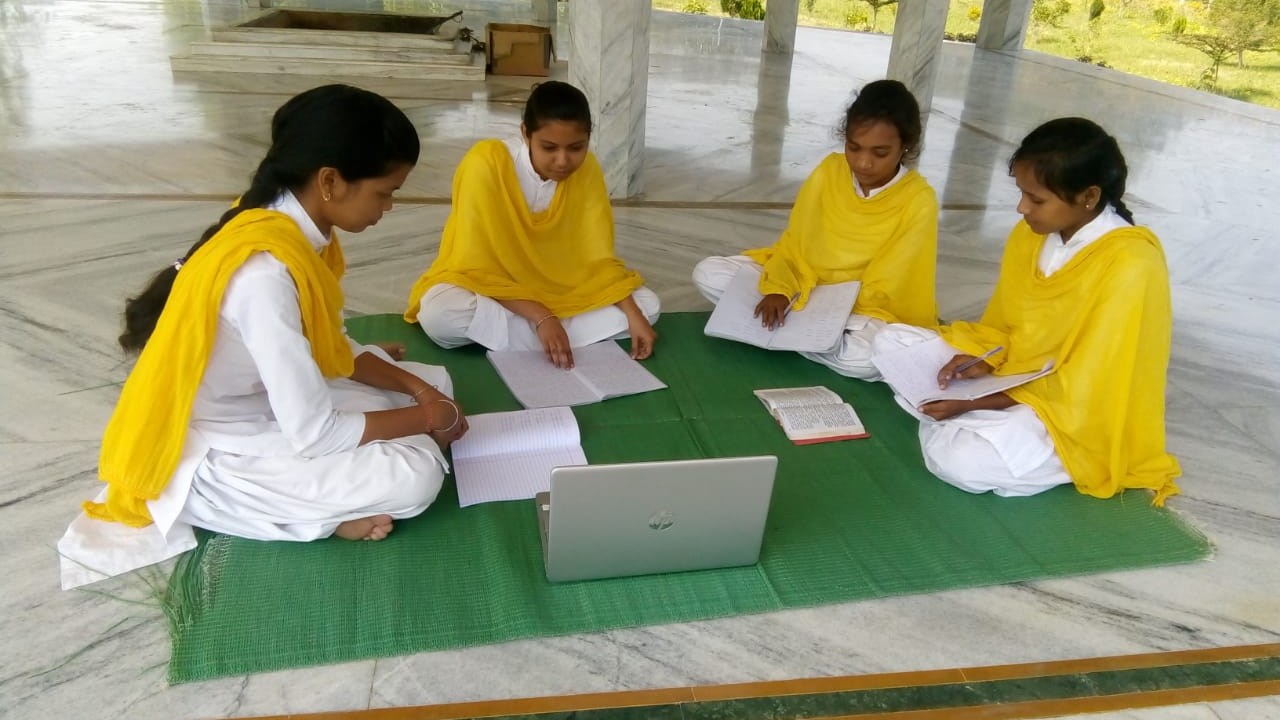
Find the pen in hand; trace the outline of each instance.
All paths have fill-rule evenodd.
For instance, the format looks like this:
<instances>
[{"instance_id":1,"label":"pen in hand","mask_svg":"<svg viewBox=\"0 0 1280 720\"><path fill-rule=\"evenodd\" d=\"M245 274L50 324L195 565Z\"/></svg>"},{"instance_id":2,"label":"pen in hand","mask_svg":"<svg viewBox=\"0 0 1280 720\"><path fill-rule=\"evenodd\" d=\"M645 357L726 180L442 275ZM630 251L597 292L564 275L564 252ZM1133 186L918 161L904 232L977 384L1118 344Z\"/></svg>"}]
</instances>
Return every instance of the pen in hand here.
<instances>
[{"instance_id":1,"label":"pen in hand","mask_svg":"<svg viewBox=\"0 0 1280 720\"><path fill-rule=\"evenodd\" d=\"M800 296L799 292L792 295L782 313L779 325L789 316Z\"/></svg>"},{"instance_id":2,"label":"pen in hand","mask_svg":"<svg viewBox=\"0 0 1280 720\"><path fill-rule=\"evenodd\" d=\"M953 374L957 375L971 368L1000 352L1004 348L1001 346L997 346L979 356L975 357L970 360L963 363L953 370Z\"/></svg>"},{"instance_id":3,"label":"pen in hand","mask_svg":"<svg viewBox=\"0 0 1280 720\"><path fill-rule=\"evenodd\" d=\"M998 346L980 355L962 363L953 369L949 375L945 377L939 377L939 386L944 389L947 383L951 380L959 377L964 371L974 367L1004 349L1003 346Z\"/></svg>"}]
</instances>

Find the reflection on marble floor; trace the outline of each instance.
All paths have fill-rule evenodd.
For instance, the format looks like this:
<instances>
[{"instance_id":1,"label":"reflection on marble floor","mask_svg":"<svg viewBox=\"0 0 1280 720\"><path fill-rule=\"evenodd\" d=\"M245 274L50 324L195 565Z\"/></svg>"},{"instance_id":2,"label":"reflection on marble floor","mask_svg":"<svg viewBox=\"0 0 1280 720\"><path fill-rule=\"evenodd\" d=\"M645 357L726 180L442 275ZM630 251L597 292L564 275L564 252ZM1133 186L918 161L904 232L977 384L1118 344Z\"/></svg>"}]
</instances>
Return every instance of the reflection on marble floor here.
<instances>
[{"instance_id":1,"label":"reflection on marble floor","mask_svg":"<svg viewBox=\"0 0 1280 720\"><path fill-rule=\"evenodd\" d=\"M1280 265L1280 178L1271 166L1280 148L1280 114L1040 56L1019 58L948 45L920 166L943 200L939 297L945 317L975 316L990 291L1003 238L1014 221L1015 192L1003 165L1016 140L1039 121L1061 114L1088 114L1118 135L1131 163L1131 206L1164 240L1175 284L1176 321L1169 395L1169 441L1187 473L1172 506L1211 536L1216 557L1200 564L797 610L766 615L539 640L164 687L167 633L145 576L109 582L92 592L58 592L53 545L81 499L93 492L98 439L127 366L113 344L122 298L181 251L243 186L264 147L267 119L284 98L311 82L264 76L173 77L167 60L214 25L257 14L256 2L12 0L0 8L0 361L5 370L0 421L3 605L0 716L175 718L338 710L539 695L992 664L1279 641L1280 628L1280 294L1273 270ZM884 73L889 38L801 28L795 60L759 59L760 25L658 14L654 14L644 200L786 202L821 156L837 147L832 130L851 89ZM410 179L404 203L375 229L349 241L348 306L357 313L399 311L410 282L427 263L445 218L452 166L474 139L514 132L529 80L506 79L480 84L365 82L405 107L424 136L424 160ZM641 205L617 209L619 249L674 311L705 308L687 278L700 257L771 242L786 221L786 210L655 208ZM1113 714L1117 718L1280 718L1280 701L1262 699ZM523 19L499 2L466 2L481 17Z\"/></svg>"}]
</instances>

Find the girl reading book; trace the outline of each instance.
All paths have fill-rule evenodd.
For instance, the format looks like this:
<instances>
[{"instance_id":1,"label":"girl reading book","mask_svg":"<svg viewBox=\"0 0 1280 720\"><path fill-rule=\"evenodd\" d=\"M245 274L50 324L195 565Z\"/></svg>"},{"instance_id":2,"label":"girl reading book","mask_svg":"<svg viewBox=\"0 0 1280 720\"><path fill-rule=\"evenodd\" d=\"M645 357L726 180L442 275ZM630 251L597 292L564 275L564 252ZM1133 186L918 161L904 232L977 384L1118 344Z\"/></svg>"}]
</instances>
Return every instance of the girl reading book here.
<instances>
[{"instance_id":1,"label":"girl reading book","mask_svg":"<svg viewBox=\"0 0 1280 720\"><path fill-rule=\"evenodd\" d=\"M475 342L492 350L542 350L556 367L573 367L573 349L610 338L630 336L632 358L643 359L652 354L656 337L652 324L659 317L659 298L644 286L642 278L615 256L612 212L600 165L588 149L592 125L589 104L580 90L560 81L537 84L526 103L519 138L506 142L485 139L471 148L455 171L451 208L437 258L413 287L404 318L419 323L434 342L448 349Z\"/></svg>"},{"instance_id":2,"label":"girl reading book","mask_svg":"<svg viewBox=\"0 0 1280 720\"><path fill-rule=\"evenodd\" d=\"M270 147L241 198L179 259L162 270L139 295L127 301L121 346L140 355L127 379L103 439L99 470L108 487L97 502L90 502L59 545L64 558L64 585L157 562L195 544L190 526L253 539L305 541L334 535L347 539L382 540L393 530L393 520L420 514L437 496L447 467L441 449L467 429L466 417L449 395L451 382L444 368L392 363L379 349L357 345L344 333L340 279L344 264L335 229L358 233L378 222L418 159L420 141L405 114L383 97L348 86L328 85L304 92L285 103L272 118Z\"/></svg>"},{"instance_id":3,"label":"girl reading book","mask_svg":"<svg viewBox=\"0 0 1280 720\"><path fill-rule=\"evenodd\" d=\"M1052 359L1054 372L1023 385L975 400L944 400L909 409L921 418L920 437L926 465L941 479L970 492L992 491L1000 495L1030 495L1072 481L1080 492L1104 498L1128 488L1152 489L1156 504L1175 493L1179 464L1165 449L1165 385L1171 338L1171 311L1168 273L1162 247L1150 230L1136 225L1123 200L1128 169L1115 139L1090 120L1064 117L1044 124L1027 135L1008 165L1022 196L1016 209L1024 217L1008 237L995 291L979 322L956 322L940 328L941 337L957 352L937 373L940 388L954 379L1035 371ZM886 352L936 337L928 330L894 325L877 336L876 352Z\"/></svg>"},{"instance_id":4,"label":"girl reading book","mask_svg":"<svg viewBox=\"0 0 1280 720\"><path fill-rule=\"evenodd\" d=\"M786 228L779 240L770 247L746 251L744 255L706 258L695 267L692 277L700 292L712 303L717 303L740 268L754 264L763 271L757 286L762 297L753 313L767 329L785 324L788 312L804 308L815 286L857 280L862 285L839 342L832 351L800 353L844 375L869 380L879 379L879 373L871 362L871 344L876 334L889 323L936 326L935 278L938 206L934 191L918 172L906 166L920 150L921 124L918 102L901 82L883 79L866 85L847 109L841 129L845 152L832 154L822 161L801 187Z\"/></svg>"}]
</instances>

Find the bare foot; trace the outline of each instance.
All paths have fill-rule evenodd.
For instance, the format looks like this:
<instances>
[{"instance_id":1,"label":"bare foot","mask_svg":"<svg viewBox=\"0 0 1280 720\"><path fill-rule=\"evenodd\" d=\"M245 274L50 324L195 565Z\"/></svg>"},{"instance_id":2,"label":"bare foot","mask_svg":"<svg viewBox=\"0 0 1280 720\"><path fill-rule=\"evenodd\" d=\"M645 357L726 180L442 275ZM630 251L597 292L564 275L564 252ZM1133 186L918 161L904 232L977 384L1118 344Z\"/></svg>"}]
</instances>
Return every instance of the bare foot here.
<instances>
[{"instance_id":1,"label":"bare foot","mask_svg":"<svg viewBox=\"0 0 1280 720\"><path fill-rule=\"evenodd\" d=\"M341 522L333 534L341 538L349 540L371 540L375 541L385 539L393 528L393 519L385 514Z\"/></svg>"}]
</instances>

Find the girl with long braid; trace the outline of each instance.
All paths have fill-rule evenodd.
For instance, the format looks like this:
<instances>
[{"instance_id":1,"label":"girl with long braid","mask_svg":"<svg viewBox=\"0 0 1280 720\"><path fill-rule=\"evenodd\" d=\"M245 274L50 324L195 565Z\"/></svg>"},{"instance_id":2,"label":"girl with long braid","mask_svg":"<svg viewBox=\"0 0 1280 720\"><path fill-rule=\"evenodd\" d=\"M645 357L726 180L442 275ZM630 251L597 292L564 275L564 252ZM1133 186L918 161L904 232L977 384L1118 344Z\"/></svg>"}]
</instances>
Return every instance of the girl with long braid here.
<instances>
[{"instance_id":1,"label":"girl with long braid","mask_svg":"<svg viewBox=\"0 0 1280 720\"><path fill-rule=\"evenodd\" d=\"M1013 155L1008 168L1022 194L1017 209L1024 219L1010 233L994 293L980 321L950 323L938 332L957 352L937 373L940 388L956 378L1037 371L1052 359L1053 373L1008 391L971 401L939 401L908 409L921 419L920 438L926 464L938 477L964 490L1014 496L1039 493L1057 485L1073 483L1081 493L1104 498L1134 487L1151 490L1156 505L1177 492L1178 463L1165 447L1165 395L1172 322L1168 272L1162 247L1152 231L1137 225L1123 200L1128 167L1115 139L1089 119L1061 117L1032 130ZM875 351L881 353L935 337L930 331L894 324L876 338Z\"/></svg>"},{"instance_id":2,"label":"girl with long braid","mask_svg":"<svg viewBox=\"0 0 1280 720\"><path fill-rule=\"evenodd\" d=\"M329 84L289 99L272 118L271 145L246 192L183 257L161 271L126 307L122 348L139 353L105 433L98 470L108 487L71 526L61 543L64 586L72 586L156 562L194 545L192 526L252 539L307 541L334 535L348 539L381 540L391 532L394 520L418 515L435 499L447 467L441 450L467 430L467 419L451 397L451 381L443 368L392 361L381 349L358 345L344 333L340 279L344 266L335 228L356 234L378 222L418 159L419 139L408 118L384 97L351 87Z\"/></svg>"}]
</instances>

